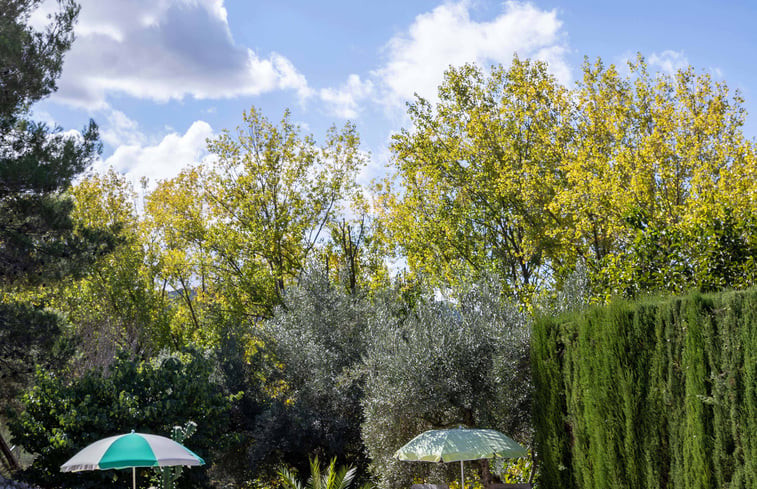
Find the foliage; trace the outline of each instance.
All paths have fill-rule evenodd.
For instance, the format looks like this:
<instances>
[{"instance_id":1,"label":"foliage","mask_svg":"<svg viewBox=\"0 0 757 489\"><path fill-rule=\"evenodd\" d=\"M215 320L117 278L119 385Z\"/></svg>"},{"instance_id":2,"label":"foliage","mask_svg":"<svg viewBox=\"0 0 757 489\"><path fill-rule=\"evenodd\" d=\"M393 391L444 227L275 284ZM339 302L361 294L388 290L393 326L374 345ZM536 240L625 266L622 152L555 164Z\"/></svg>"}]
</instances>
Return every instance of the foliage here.
<instances>
[{"instance_id":1,"label":"foliage","mask_svg":"<svg viewBox=\"0 0 757 489\"><path fill-rule=\"evenodd\" d=\"M336 219L329 223L328 228L330 235L326 243L316 251L316 261L325 263L331 282L342 285L354 296L363 291L389 285L390 281L388 269L385 260L388 256L383 237L383 223L371 213L369 204L362 193L358 191L353 196L351 207L355 217Z\"/></svg>"},{"instance_id":2,"label":"foliage","mask_svg":"<svg viewBox=\"0 0 757 489\"><path fill-rule=\"evenodd\" d=\"M681 292L693 287L716 288L748 285L754 277L754 264L743 251L753 249L754 204L744 200L742 192L753 193L754 180L742 181L757 170L754 143L746 140L741 130L745 114L739 92L731 96L725 82L713 82L709 75L696 73L689 67L671 75L650 75L643 58L639 58L628 65L629 74L623 77L614 66L605 67L599 60L593 65L585 62L583 78L575 90L577 135L563 169L566 185L556 198L551 209L570 225L564 232L561 261L568 266L576 255L582 258L590 273L597 296L603 299L615 294L631 295L650 290Z\"/></svg>"},{"instance_id":3,"label":"foliage","mask_svg":"<svg viewBox=\"0 0 757 489\"><path fill-rule=\"evenodd\" d=\"M268 376L268 383L280 386L267 403L267 407L258 420L254 436L256 442L250 455L252 469L281 462L296 467L310 454L319 454L323 457L336 457L345 458L363 470L367 464L362 444L360 428L363 419L360 405L362 387L353 374L367 348L367 326L373 313L370 302L363 296L356 296L336 284L331 284L323 270L313 267L304 273L299 284L288 288L284 298L284 303L264 325L268 348L279 367Z\"/></svg>"},{"instance_id":4,"label":"foliage","mask_svg":"<svg viewBox=\"0 0 757 489\"><path fill-rule=\"evenodd\" d=\"M69 218L72 202L61 194L69 185L74 177L89 165L99 150L98 131L93 122L77 137L62 134L60 129L49 130L45 125L32 122L24 118L30 105L52 92L60 72L63 56L73 40L73 25L78 14L78 6L72 1L64 1L44 32L37 32L26 24L30 14L39 4L39 0L3 0L0 10L0 37L2 44L0 59L0 156L0 259L3 284L29 280L39 282L64 275L76 269L77 258L89 251L87 237L75 231Z\"/></svg>"},{"instance_id":5,"label":"foliage","mask_svg":"<svg viewBox=\"0 0 757 489\"><path fill-rule=\"evenodd\" d=\"M502 482L506 484L527 482L533 480L533 473L536 468L533 461L533 455L531 449L528 456L515 459L495 460L491 462L492 468Z\"/></svg>"},{"instance_id":6,"label":"foliage","mask_svg":"<svg viewBox=\"0 0 757 489\"><path fill-rule=\"evenodd\" d=\"M74 381L66 381L52 372L38 371L35 385L22 396L24 410L11 420L10 427L14 443L37 455L34 463L24 474L28 479L49 486L63 483L67 486L89 487L118 476L112 472L98 472L61 475L59 466L83 447L99 439L132 430L160 434L169 434L173 427L189 418L198 421L199 428L192 440L192 450L207 460L212 457L213 451L222 447L224 435L228 428L228 416L233 398L224 393L215 375L212 359L195 350L187 350L181 354L157 357L152 362L141 362L130 359L124 351L119 354L107 371L93 369ZM193 485L204 482L204 470L193 470L179 485Z\"/></svg>"},{"instance_id":7,"label":"foliage","mask_svg":"<svg viewBox=\"0 0 757 489\"><path fill-rule=\"evenodd\" d=\"M245 314L269 315L274 305L280 303L287 284L303 270L316 245L322 237L321 232L332 220L341 203L354 189L356 172L365 162L358 149L359 139L354 126L347 124L340 132L333 126L327 133L325 143L319 147L311 136L301 136L299 127L292 123L289 112L285 112L279 124L274 124L253 108L243 115L243 124L234 133L227 131L209 143L209 151L217 157L217 163L204 185L213 225L208 232L216 258L226 272L223 277L231 307L240 308Z\"/></svg>"},{"instance_id":8,"label":"foliage","mask_svg":"<svg viewBox=\"0 0 757 489\"><path fill-rule=\"evenodd\" d=\"M346 466L336 467L336 457L332 458L330 463L325 472L321 469L320 463L317 456L310 459L310 474L305 484L298 480L296 474L284 467L279 469L279 477L284 486L289 489L345 489L349 488L356 474L356 468ZM371 487L369 484L364 484L360 489L367 489Z\"/></svg>"},{"instance_id":9,"label":"foliage","mask_svg":"<svg viewBox=\"0 0 757 489\"><path fill-rule=\"evenodd\" d=\"M71 352L60 338L62 328L66 323L58 314L40 309L25 303L13 302L11 303L0 303L0 396L4 399L12 399L21 386L26 384L28 375L33 374L35 366L53 367L64 361Z\"/></svg>"},{"instance_id":10,"label":"foliage","mask_svg":"<svg viewBox=\"0 0 757 489\"><path fill-rule=\"evenodd\" d=\"M191 342L208 345L217 345L221 333L216 325L224 322L215 316L214 309L228 310L229 295L225 285L227 270L215 255L210 233L211 221L208 204L204 197L204 177L201 167L188 167L172 179L159 182L156 188L146 197L144 218L142 222L144 238L154 244L158 278L164 290L172 290L171 338L177 345Z\"/></svg>"},{"instance_id":11,"label":"foliage","mask_svg":"<svg viewBox=\"0 0 757 489\"><path fill-rule=\"evenodd\" d=\"M54 16L44 32L37 32L27 24L31 12L39 6L41 0L3 0L0 4L0 31L2 35L2 50L0 50L0 73L3 89L0 93L0 119L4 122L15 119L18 115L28 109L31 103L53 92L56 88L56 80L60 74L64 53L69 49L73 39L73 28L80 8L71 0L60 1L60 9ZM4 124L3 131L8 128Z\"/></svg>"},{"instance_id":12,"label":"foliage","mask_svg":"<svg viewBox=\"0 0 757 489\"><path fill-rule=\"evenodd\" d=\"M77 203L71 216L78 225L91 226L97 223L114 231L119 243L112 252L98 259L85 275L63 281L58 286L46 289L46 300L49 306L65 312L72 323L71 335L78 340L77 370L86 370L93 367L106 368L120 348L147 358L163 348L179 348L187 343L174 342L170 330L171 311L168 293L162 280L157 245L149 240L137 213L136 194L126 178L112 170L107 173L88 176L70 190Z\"/></svg>"},{"instance_id":13,"label":"foliage","mask_svg":"<svg viewBox=\"0 0 757 489\"><path fill-rule=\"evenodd\" d=\"M372 472L378 478L380 487L391 488L407 486L414 476L440 470L429 464L410 464L393 459L394 452L414 436L428 429L453 427L459 425L495 428L525 442L529 441L530 386L528 364L528 328L525 315L501 301L498 286L481 281L454 302L422 298L410 311L391 301L378 308L368 333L371 342L364 361L365 393L362 403L364 412L363 439L370 458Z\"/></svg>"},{"instance_id":14,"label":"foliage","mask_svg":"<svg viewBox=\"0 0 757 489\"><path fill-rule=\"evenodd\" d=\"M98 130L93 121L77 136L65 135L60 128L51 128L27 119L29 106L54 91L64 55L73 40L73 28L79 9L73 1L64 0L42 33L27 25L31 13L40 3L36 0L3 0L0 4L0 285L0 316L2 348L0 354L0 395L11 400L19 386L26 382L31 365L52 363L60 360L51 347L66 323L59 316L47 310L44 301L34 301L25 296L31 287L42 287L68 276L79 274L99 256L107 252L114 243L109 231L99 226L77 226L71 218L74 202L64 193L74 178L88 167L99 152Z\"/></svg>"},{"instance_id":15,"label":"foliage","mask_svg":"<svg viewBox=\"0 0 757 489\"><path fill-rule=\"evenodd\" d=\"M439 103L435 106L420 97L407 109L413 124L412 131L405 129L394 138L391 146L403 193L398 197L392 187L384 188L384 219L397 244L405 251L410 266L452 284L471 271L476 275L497 274L506 289L526 301L544 280L544 268L553 244L549 230L554 221L547 207L562 184L559 170L571 132L568 93L547 71L545 63L515 60L511 68L495 67L489 76L473 64L448 70L439 91Z\"/></svg>"},{"instance_id":16,"label":"foliage","mask_svg":"<svg viewBox=\"0 0 757 489\"><path fill-rule=\"evenodd\" d=\"M542 487L739 488L752 487L757 470L755 452L757 441L755 374L757 339L757 290L631 303L617 302L608 307L592 309L561 318L545 317L535 323L533 338L533 365L536 409L534 419Z\"/></svg>"},{"instance_id":17,"label":"foliage","mask_svg":"<svg viewBox=\"0 0 757 489\"><path fill-rule=\"evenodd\" d=\"M551 290L559 290L577 268L585 268L595 301L652 290L679 292L692 288L745 287L755 278L754 243L755 202L745 196L756 193L757 147L742 134L745 115L740 94L731 94L726 84L686 67L673 75L650 74L641 55L622 73L612 65L584 63L582 79L570 90L559 85L542 63L515 59L510 68L494 67L488 75L471 64L447 71L435 106L420 97L407 109L413 125L394 137L392 148L396 182L382 184L380 210L391 243L406 254L409 266L444 286L492 272L527 306Z\"/></svg>"}]
</instances>

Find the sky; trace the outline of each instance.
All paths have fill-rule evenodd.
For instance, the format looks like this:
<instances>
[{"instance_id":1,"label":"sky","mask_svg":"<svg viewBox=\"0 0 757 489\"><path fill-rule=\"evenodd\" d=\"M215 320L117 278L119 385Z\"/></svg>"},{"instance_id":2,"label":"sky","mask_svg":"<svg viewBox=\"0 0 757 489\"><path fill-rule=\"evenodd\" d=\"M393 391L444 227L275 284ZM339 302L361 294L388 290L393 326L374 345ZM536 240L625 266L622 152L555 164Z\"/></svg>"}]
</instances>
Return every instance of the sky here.
<instances>
[{"instance_id":1,"label":"sky","mask_svg":"<svg viewBox=\"0 0 757 489\"><path fill-rule=\"evenodd\" d=\"M584 57L618 65L642 52L652 69L667 72L689 65L742 92L749 115L743 132L751 139L757 138L757 28L757 2L746 0L531 1L333 0L80 0L81 10L73 48L67 53L56 93L32 107L34 118L67 130L83 128L91 117L99 125L104 148L95 170L114 168L136 182L147 176L152 185L207 157L206 140L240 125L243 112L257 106L269 120L279 121L287 107L303 132L322 142L329 126L354 122L361 136L361 148L372 155L359 179L362 185L386 175L391 134L409 126L405 104L417 94L432 100L446 68L468 63L509 65L514 55L547 61L550 71L563 83L571 87L579 76ZM57 2L46 0L31 18L32 25L43 26Z\"/></svg>"}]
</instances>

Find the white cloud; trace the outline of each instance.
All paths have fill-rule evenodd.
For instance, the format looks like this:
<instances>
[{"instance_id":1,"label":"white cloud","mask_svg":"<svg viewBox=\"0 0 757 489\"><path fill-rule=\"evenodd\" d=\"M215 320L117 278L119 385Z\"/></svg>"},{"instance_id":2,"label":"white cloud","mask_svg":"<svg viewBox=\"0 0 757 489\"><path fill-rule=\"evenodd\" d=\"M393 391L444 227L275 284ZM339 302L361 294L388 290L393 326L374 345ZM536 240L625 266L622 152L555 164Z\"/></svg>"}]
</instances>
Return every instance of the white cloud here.
<instances>
[{"instance_id":1,"label":"white cloud","mask_svg":"<svg viewBox=\"0 0 757 489\"><path fill-rule=\"evenodd\" d=\"M419 15L406 32L391 39L386 46L387 63L375 72L387 89L391 102L396 104L411 99L416 92L423 97L434 99L444 72L450 65L458 66L472 61L484 67L494 63L510 64L515 53L522 57L535 58L549 62L550 70L563 83L570 83L570 70L564 58L567 50L561 24L555 10L548 11L542 10L529 3L507 1L503 12L493 20L478 22L470 17L471 3L465 0L444 4L427 13Z\"/></svg>"},{"instance_id":2,"label":"white cloud","mask_svg":"<svg viewBox=\"0 0 757 489\"><path fill-rule=\"evenodd\" d=\"M355 74L351 74L345 83L341 85L338 89L328 88L320 90L320 97L326 104L332 114L347 119L357 117L360 110L358 104L373 93L373 83L369 80L362 81L360 76Z\"/></svg>"},{"instance_id":3,"label":"white cloud","mask_svg":"<svg viewBox=\"0 0 757 489\"><path fill-rule=\"evenodd\" d=\"M227 13L222 0L138 0L122 1L82 0L80 17L76 29L77 39L66 56L58 91L52 99L92 110L107 108L107 95L117 93L159 101L192 97L199 99L215 99L259 94L276 90L293 90L303 99L312 94L306 79L286 57L276 53L261 55L234 42L227 20ZM48 0L34 15L32 21L35 26L46 25L46 14L55 10L57 1Z\"/></svg>"},{"instance_id":4,"label":"white cloud","mask_svg":"<svg viewBox=\"0 0 757 489\"><path fill-rule=\"evenodd\" d=\"M680 69L684 69L689 66L689 62L683 51L666 50L660 53L652 53L647 60L650 67L656 67L661 71L667 74L674 74Z\"/></svg>"},{"instance_id":5,"label":"white cloud","mask_svg":"<svg viewBox=\"0 0 757 489\"><path fill-rule=\"evenodd\" d=\"M145 139L144 135L140 132L139 127L137 122L131 119L122 112L117 110L110 110L106 116L107 123L101 131L100 134L102 140L112 146L117 147L121 145L135 145L142 144Z\"/></svg>"},{"instance_id":6,"label":"white cloud","mask_svg":"<svg viewBox=\"0 0 757 489\"><path fill-rule=\"evenodd\" d=\"M156 145L126 144L119 146L109 158L96 164L94 169L99 172L111 167L124 174L136 185L142 177L147 177L153 185L158 181L174 177L184 168L190 165L202 161L207 155L206 140L214 135L210 125L206 122L199 120L193 123L183 135L174 132L167 135Z\"/></svg>"}]
</instances>

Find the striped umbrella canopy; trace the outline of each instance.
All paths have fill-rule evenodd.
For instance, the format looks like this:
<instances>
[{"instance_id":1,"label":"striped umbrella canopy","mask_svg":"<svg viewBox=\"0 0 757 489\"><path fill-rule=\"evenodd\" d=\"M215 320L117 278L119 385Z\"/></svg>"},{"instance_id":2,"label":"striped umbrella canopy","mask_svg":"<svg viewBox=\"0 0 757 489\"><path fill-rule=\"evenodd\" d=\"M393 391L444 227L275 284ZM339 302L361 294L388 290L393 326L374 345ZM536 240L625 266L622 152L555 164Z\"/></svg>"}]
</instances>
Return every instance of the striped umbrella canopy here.
<instances>
[{"instance_id":1,"label":"striped umbrella canopy","mask_svg":"<svg viewBox=\"0 0 757 489\"><path fill-rule=\"evenodd\" d=\"M460 427L455 429L430 430L418 435L394 453L395 458L405 461L452 462L460 461L461 467L461 489L464 487L463 461L501 457L506 459L527 456L527 450L510 438L498 431L490 429L469 429Z\"/></svg>"},{"instance_id":2,"label":"striped umbrella canopy","mask_svg":"<svg viewBox=\"0 0 757 489\"><path fill-rule=\"evenodd\" d=\"M62 465L60 471L65 472L73 472L89 470L119 469L132 468L133 476L133 487L136 489L136 467L193 466L204 465L203 459L182 445L168 438L156 435L138 433L132 432L128 434L109 437L95 442L87 446Z\"/></svg>"}]
</instances>

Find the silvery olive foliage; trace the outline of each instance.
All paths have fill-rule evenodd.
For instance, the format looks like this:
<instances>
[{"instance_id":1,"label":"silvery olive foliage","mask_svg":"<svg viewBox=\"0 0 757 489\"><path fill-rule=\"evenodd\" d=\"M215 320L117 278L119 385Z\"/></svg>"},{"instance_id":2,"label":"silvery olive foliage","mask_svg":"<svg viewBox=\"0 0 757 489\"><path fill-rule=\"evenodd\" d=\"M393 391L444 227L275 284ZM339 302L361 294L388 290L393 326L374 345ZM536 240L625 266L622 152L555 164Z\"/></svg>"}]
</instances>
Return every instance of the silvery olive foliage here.
<instances>
[{"instance_id":1,"label":"silvery olive foliage","mask_svg":"<svg viewBox=\"0 0 757 489\"><path fill-rule=\"evenodd\" d=\"M259 435L266 434L266 443L281 454L284 462L305 470L309 455L315 454L327 459L336 456L364 469L366 463L360 437L362 389L357 377L353 375L354 368L359 364L368 344L367 325L373 313L369 301L363 296L351 294L345 288L330 282L325 271L313 265L302 275L298 285L288 288L282 304L265 326L284 387L278 402L262 419ZM281 429L273 433L277 426Z\"/></svg>"},{"instance_id":2,"label":"silvery olive foliage","mask_svg":"<svg viewBox=\"0 0 757 489\"><path fill-rule=\"evenodd\" d=\"M459 471L459 466L404 462L391 458L395 451L419 433L429 429L463 426L498 429L526 444L531 442L530 425L529 323L526 314L504 301L495 281L484 280L447 299L433 297L418 301L413 309L402 315L390 307L378 308L370 326L369 335L371 342L364 360L363 439L372 463L371 469L383 489L407 487L415 476L425 478L432 483L443 482L444 472Z\"/></svg>"}]
</instances>

